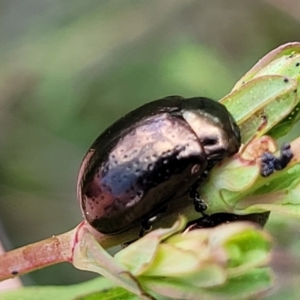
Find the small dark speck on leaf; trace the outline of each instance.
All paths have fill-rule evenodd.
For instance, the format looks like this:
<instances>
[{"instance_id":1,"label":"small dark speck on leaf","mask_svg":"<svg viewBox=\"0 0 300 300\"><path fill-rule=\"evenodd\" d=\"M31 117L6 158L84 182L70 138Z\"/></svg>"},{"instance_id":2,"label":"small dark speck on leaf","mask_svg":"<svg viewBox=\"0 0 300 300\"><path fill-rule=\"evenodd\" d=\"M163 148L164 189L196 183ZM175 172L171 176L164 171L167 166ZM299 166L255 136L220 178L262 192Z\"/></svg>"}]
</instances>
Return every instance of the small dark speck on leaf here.
<instances>
[{"instance_id":1,"label":"small dark speck on leaf","mask_svg":"<svg viewBox=\"0 0 300 300\"><path fill-rule=\"evenodd\" d=\"M16 271L12 271L11 273L12 275L16 275L20 272Z\"/></svg>"},{"instance_id":2,"label":"small dark speck on leaf","mask_svg":"<svg viewBox=\"0 0 300 300\"><path fill-rule=\"evenodd\" d=\"M294 65L297 67L299 67L300 66L300 62L298 62Z\"/></svg>"},{"instance_id":3,"label":"small dark speck on leaf","mask_svg":"<svg viewBox=\"0 0 300 300\"><path fill-rule=\"evenodd\" d=\"M284 82L287 82L285 83L289 82L289 79L288 78L284 78Z\"/></svg>"}]
</instances>

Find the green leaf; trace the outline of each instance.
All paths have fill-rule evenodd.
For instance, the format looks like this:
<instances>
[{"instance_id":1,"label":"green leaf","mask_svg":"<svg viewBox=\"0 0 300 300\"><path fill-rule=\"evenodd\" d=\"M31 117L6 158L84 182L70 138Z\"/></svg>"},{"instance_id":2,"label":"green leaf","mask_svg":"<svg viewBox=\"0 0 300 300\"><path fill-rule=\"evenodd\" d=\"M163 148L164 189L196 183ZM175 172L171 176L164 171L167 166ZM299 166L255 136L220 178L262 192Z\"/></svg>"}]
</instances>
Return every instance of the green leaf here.
<instances>
[{"instance_id":1,"label":"green leaf","mask_svg":"<svg viewBox=\"0 0 300 300\"><path fill-rule=\"evenodd\" d=\"M295 79L277 75L267 75L261 77L255 78L242 86L238 89L224 97L224 98L219 101L226 106L235 119L241 130L242 142L246 143L256 136L260 137L271 129L291 112L298 102L297 93L298 81Z\"/></svg>"},{"instance_id":2,"label":"green leaf","mask_svg":"<svg viewBox=\"0 0 300 300\"><path fill-rule=\"evenodd\" d=\"M171 228L161 229L156 230L148 233L146 237L140 239L135 242L128 247L119 252L115 255L114 259L127 268L134 275L138 275L146 271L152 263L154 259L157 254L160 243L163 240L182 230L186 226L186 220L182 215L174 224Z\"/></svg>"},{"instance_id":3,"label":"green leaf","mask_svg":"<svg viewBox=\"0 0 300 300\"><path fill-rule=\"evenodd\" d=\"M269 241L261 232L253 230L244 230L243 232L235 235L230 238L225 242L224 246L230 258L229 265L229 270L230 274L235 276L240 275L251 268L251 266L256 266L260 264L264 264L270 258L269 254L270 254L272 244L270 239Z\"/></svg>"},{"instance_id":4,"label":"green leaf","mask_svg":"<svg viewBox=\"0 0 300 300\"><path fill-rule=\"evenodd\" d=\"M218 296L224 297L230 299L249 299L252 295L253 297L260 292L266 291L274 285L273 273L272 273L271 269L267 268L258 268L250 271L245 274L239 276L234 278L232 278L228 281L226 285L214 288L213 290L211 289L210 291L215 297Z\"/></svg>"},{"instance_id":5,"label":"green leaf","mask_svg":"<svg viewBox=\"0 0 300 300\"><path fill-rule=\"evenodd\" d=\"M249 84L253 80L258 79L267 75L279 75L284 76L288 80L292 78L298 81L297 104L284 119L277 124L270 126L269 130L267 131L270 136L277 138L284 136L291 130L293 126L300 118L299 89L300 54L300 45L299 41L294 43L288 43L280 46L267 54L242 77L235 85L231 93L235 93L239 90L243 90L245 85Z\"/></svg>"},{"instance_id":6,"label":"green leaf","mask_svg":"<svg viewBox=\"0 0 300 300\"><path fill-rule=\"evenodd\" d=\"M168 297L168 299L182 299L197 300L201 299L210 300L223 299L221 300L243 299L247 299L269 289L269 288L273 286L273 274L269 268L256 268L238 277L229 279L225 284L211 288L201 288L186 284L178 279L166 278L151 278L145 282L143 282L148 288L158 294Z\"/></svg>"},{"instance_id":7,"label":"green leaf","mask_svg":"<svg viewBox=\"0 0 300 300\"><path fill-rule=\"evenodd\" d=\"M289 58L287 59L292 58L295 54L300 53L300 42L294 42L292 43L288 43L280 46L268 53L262 58L237 82L232 91L239 89L242 85L251 80L260 72L269 74L274 71L276 72L281 69L280 74L284 74L283 68L280 69L280 64L277 60L283 57ZM275 60L277 63L273 63ZM273 67L269 67L270 64ZM278 65L274 68L272 68L276 65ZM265 70L267 71L260 71Z\"/></svg>"},{"instance_id":8,"label":"green leaf","mask_svg":"<svg viewBox=\"0 0 300 300\"><path fill-rule=\"evenodd\" d=\"M3 300L59 300L74 300L78 297L81 297L87 294L93 293L98 291L105 290L113 286L113 284L105 278L101 277L87 282L68 286L55 286L33 287L26 287L13 291L6 292L4 293L0 293L0 299ZM114 298L108 298L112 300Z\"/></svg>"},{"instance_id":9,"label":"green leaf","mask_svg":"<svg viewBox=\"0 0 300 300\"><path fill-rule=\"evenodd\" d=\"M237 202L241 200L243 194L248 192L252 189L260 174L260 168L258 163L248 163L236 157L237 158L232 158L215 167L211 170L209 178L204 182L200 188L201 197L203 198L208 205L208 213L225 212L227 211L232 212Z\"/></svg>"},{"instance_id":10,"label":"green leaf","mask_svg":"<svg viewBox=\"0 0 300 300\"><path fill-rule=\"evenodd\" d=\"M121 300L119 299L126 300L136 300L140 299L139 297L133 294L122 288L118 287L113 288L86 295L81 297L77 297L77 298L73 300L100 300L98 299L105 300Z\"/></svg>"},{"instance_id":11,"label":"green leaf","mask_svg":"<svg viewBox=\"0 0 300 300\"><path fill-rule=\"evenodd\" d=\"M79 233L79 238L80 242L76 243L74 248L73 263L74 266L79 269L95 272L99 274L103 275L111 280L116 284L120 286L137 295L141 295L146 294L139 285L136 280L129 272L126 268L119 264L117 260L110 256L108 252L101 247L101 246L91 234L91 233L85 230Z\"/></svg>"},{"instance_id":12,"label":"green leaf","mask_svg":"<svg viewBox=\"0 0 300 300\"><path fill-rule=\"evenodd\" d=\"M262 211L271 211L296 217L300 217L300 203L299 199L300 189L300 164L296 164L289 168L289 167L267 178L259 178L255 185L257 189L253 191L250 195L243 197L236 203L235 208L238 210L242 210L246 213L250 213Z\"/></svg>"}]
</instances>

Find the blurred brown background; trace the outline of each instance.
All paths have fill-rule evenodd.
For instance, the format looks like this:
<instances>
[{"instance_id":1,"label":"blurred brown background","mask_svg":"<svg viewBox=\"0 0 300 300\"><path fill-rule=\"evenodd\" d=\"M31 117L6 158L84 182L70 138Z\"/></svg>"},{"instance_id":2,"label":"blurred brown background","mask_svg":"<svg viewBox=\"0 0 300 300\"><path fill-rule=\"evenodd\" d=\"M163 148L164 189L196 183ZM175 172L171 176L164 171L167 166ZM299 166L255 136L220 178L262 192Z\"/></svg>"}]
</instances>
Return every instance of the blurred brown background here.
<instances>
[{"instance_id":1,"label":"blurred brown background","mask_svg":"<svg viewBox=\"0 0 300 300\"><path fill-rule=\"evenodd\" d=\"M218 99L228 93L234 84L259 58L278 45L291 41L300 41L300 6L298 0L273 1L249 0L213 0L209 1L189 0L114 1L76 0L0 0L0 219L9 239L6 243L7 248L13 248L69 230L82 220L76 197L76 177L81 160L91 143L108 125L128 111L148 101L176 94L184 96L206 96ZM63 284L81 281L92 276L66 265L58 265L31 274L27 279L28 284ZM274 233L282 232L278 236L278 245L284 245L289 253L297 253L299 232L296 221L273 217L267 228Z\"/></svg>"}]
</instances>

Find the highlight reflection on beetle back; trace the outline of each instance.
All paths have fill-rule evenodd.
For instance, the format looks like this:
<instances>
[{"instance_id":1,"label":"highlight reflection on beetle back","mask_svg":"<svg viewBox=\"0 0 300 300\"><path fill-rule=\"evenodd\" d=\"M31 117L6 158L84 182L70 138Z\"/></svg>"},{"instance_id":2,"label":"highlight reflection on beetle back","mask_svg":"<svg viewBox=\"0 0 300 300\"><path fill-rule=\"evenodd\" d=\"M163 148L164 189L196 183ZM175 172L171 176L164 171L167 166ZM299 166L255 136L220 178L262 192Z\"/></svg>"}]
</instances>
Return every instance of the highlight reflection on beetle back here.
<instances>
[{"instance_id":1,"label":"highlight reflection on beetle back","mask_svg":"<svg viewBox=\"0 0 300 300\"><path fill-rule=\"evenodd\" d=\"M147 212L149 216L159 205L164 204L169 198L186 192L190 186L191 180L195 181L206 165L202 155L203 150L192 130L184 121L166 114L145 119L138 127L129 132L114 147L109 155L107 162L100 167L86 186L83 197L86 214L86 218L97 227L101 227L102 233L120 231L126 228L125 224L140 222ZM199 165L197 172L191 172L194 165ZM115 222L111 221L116 218Z\"/></svg>"}]
</instances>

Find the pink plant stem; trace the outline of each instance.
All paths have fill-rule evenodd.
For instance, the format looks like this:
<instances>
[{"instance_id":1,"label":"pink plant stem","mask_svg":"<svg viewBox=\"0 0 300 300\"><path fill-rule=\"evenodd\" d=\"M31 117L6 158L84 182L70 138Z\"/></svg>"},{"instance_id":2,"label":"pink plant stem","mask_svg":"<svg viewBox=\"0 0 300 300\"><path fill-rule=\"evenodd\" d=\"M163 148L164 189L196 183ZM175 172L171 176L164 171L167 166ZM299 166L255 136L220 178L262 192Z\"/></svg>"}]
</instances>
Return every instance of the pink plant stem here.
<instances>
[{"instance_id":1,"label":"pink plant stem","mask_svg":"<svg viewBox=\"0 0 300 300\"><path fill-rule=\"evenodd\" d=\"M0 291L3 291L13 289L20 288L22 285L22 283L20 279L18 278L14 278L0 282ZM1 243L1 239L0 241L0 255L5 252L5 250Z\"/></svg>"},{"instance_id":2,"label":"pink plant stem","mask_svg":"<svg viewBox=\"0 0 300 300\"><path fill-rule=\"evenodd\" d=\"M71 240L74 234L75 228L73 230L63 234L49 238L45 240L32 244L4 253L0 255L0 281L20 275L37 269L57 263L62 262L69 262L72 258L72 242Z\"/></svg>"},{"instance_id":3,"label":"pink plant stem","mask_svg":"<svg viewBox=\"0 0 300 300\"><path fill-rule=\"evenodd\" d=\"M101 245L102 247L106 249L133 239L137 236L136 230L132 230L126 233L116 236L112 235L110 236L102 234L96 231L87 223L83 221L75 228L65 233L31 244L19 248L2 254L0 252L0 282L4 280L30 272L51 265L63 262L68 262L72 263L73 259L73 250L76 244L80 242L80 236L83 230L88 230Z\"/></svg>"}]
</instances>

